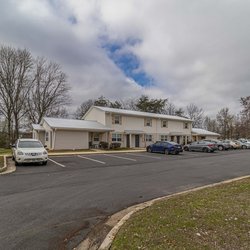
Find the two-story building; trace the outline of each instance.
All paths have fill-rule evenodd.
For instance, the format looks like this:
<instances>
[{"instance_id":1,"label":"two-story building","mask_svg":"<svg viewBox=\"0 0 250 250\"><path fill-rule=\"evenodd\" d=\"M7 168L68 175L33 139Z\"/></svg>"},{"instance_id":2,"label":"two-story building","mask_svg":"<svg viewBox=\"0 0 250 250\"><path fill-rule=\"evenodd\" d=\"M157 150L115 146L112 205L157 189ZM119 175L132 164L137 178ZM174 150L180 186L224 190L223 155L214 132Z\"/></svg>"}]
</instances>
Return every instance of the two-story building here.
<instances>
[{"instance_id":1,"label":"two-story building","mask_svg":"<svg viewBox=\"0 0 250 250\"><path fill-rule=\"evenodd\" d=\"M82 119L87 120L95 120L114 130L108 134L108 142L120 142L122 147L145 147L153 142L158 141L170 140L178 143L185 144L191 140L192 121L189 119L177 116L173 116L167 115L136 111L104 107L92 106ZM93 142L103 140L104 134L102 133L93 133L91 136Z\"/></svg>"},{"instance_id":2,"label":"two-story building","mask_svg":"<svg viewBox=\"0 0 250 250\"><path fill-rule=\"evenodd\" d=\"M92 106L84 116L82 120L65 119L57 118L43 118L41 124L33 124L33 138L39 139L51 149L80 149L89 148L90 145L97 146L102 141L110 143L115 142L121 143L121 147L126 147L130 148L139 147L144 147L156 141L161 141L170 140L181 144L185 144L192 139L191 128L192 130L192 121L186 118L175 116L136 111L110 108L106 107Z\"/></svg>"}]
</instances>

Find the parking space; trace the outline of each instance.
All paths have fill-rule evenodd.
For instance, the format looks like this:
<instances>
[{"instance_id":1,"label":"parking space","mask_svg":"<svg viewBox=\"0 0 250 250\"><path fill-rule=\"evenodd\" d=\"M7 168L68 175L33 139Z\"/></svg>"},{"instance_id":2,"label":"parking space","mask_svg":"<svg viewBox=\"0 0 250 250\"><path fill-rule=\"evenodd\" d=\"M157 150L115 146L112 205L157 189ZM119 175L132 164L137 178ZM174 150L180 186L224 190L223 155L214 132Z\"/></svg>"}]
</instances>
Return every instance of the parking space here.
<instances>
[{"instance_id":1,"label":"parking space","mask_svg":"<svg viewBox=\"0 0 250 250\"><path fill-rule=\"evenodd\" d=\"M136 153L115 153L91 154L56 156L50 156L47 166L36 165L26 164L26 165L17 167L17 173L32 173L53 172L73 170L83 170L95 168L116 167L120 167L130 165L140 165L144 163L156 163L161 161L165 162L166 166L171 165L172 162L180 160L183 161L195 158L200 158L204 159L208 157L218 157L229 155L246 153L246 150L233 150L229 151L218 151L213 153L193 152L184 152L178 155L169 155L153 153L144 152Z\"/></svg>"}]
</instances>

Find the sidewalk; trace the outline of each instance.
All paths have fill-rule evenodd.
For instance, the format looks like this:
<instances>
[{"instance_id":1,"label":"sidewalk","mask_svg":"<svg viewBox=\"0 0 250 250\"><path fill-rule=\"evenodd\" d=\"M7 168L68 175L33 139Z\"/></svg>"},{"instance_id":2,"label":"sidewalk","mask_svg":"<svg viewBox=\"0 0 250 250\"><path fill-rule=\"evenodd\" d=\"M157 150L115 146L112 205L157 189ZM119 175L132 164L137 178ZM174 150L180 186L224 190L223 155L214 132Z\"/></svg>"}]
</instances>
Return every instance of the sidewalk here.
<instances>
[{"instance_id":1,"label":"sidewalk","mask_svg":"<svg viewBox=\"0 0 250 250\"><path fill-rule=\"evenodd\" d=\"M49 156L64 155L71 155L88 154L99 154L116 153L127 153L146 152L146 149L144 148L139 148L137 149L119 150L108 150L94 149L91 151L77 151L54 152L49 152L48 154Z\"/></svg>"}]
</instances>

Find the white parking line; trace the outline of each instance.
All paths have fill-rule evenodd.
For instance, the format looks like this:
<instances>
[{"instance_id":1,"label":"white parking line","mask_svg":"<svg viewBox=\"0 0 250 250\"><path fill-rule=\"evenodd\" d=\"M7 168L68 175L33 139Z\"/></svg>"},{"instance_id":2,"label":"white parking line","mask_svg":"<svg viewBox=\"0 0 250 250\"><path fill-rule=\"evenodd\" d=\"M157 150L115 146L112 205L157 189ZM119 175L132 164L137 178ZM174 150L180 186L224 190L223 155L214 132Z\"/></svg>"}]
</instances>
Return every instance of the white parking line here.
<instances>
[{"instance_id":1,"label":"white parking line","mask_svg":"<svg viewBox=\"0 0 250 250\"><path fill-rule=\"evenodd\" d=\"M55 161L49 158L48 160L62 167L66 167L66 166Z\"/></svg>"},{"instance_id":2,"label":"white parking line","mask_svg":"<svg viewBox=\"0 0 250 250\"><path fill-rule=\"evenodd\" d=\"M109 157L110 157L122 159L133 161L137 161L137 160L129 158L117 156L112 155L108 154L102 154Z\"/></svg>"},{"instance_id":3,"label":"white parking line","mask_svg":"<svg viewBox=\"0 0 250 250\"><path fill-rule=\"evenodd\" d=\"M161 157L157 157L145 155L139 154L135 153L137 154L133 153L125 153L129 155L139 156L147 158L158 159L163 159Z\"/></svg>"},{"instance_id":4,"label":"white parking line","mask_svg":"<svg viewBox=\"0 0 250 250\"><path fill-rule=\"evenodd\" d=\"M103 164L107 164L106 163L101 161L90 158L78 155L76 155L80 158L87 159L88 160L96 162Z\"/></svg>"}]
</instances>

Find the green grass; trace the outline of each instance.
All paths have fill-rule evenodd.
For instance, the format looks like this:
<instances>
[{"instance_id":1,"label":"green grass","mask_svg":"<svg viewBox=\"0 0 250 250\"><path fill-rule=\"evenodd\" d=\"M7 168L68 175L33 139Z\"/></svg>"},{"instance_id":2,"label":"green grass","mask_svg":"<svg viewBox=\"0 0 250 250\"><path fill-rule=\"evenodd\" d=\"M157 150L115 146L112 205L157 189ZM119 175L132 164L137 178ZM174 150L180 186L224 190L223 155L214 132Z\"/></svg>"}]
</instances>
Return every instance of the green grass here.
<instances>
[{"instance_id":1,"label":"green grass","mask_svg":"<svg viewBox=\"0 0 250 250\"><path fill-rule=\"evenodd\" d=\"M176 196L166 200L156 203L152 206L141 211L133 215L129 221L122 227L115 238L111 248L112 250L155 249L159 250L172 249L250 249L250 178L206 189L183 195Z\"/></svg>"},{"instance_id":2,"label":"green grass","mask_svg":"<svg viewBox=\"0 0 250 250\"><path fill-rule=\"evenodd\" d=\"M11 149L8 149L0 148L0 155L9 154L11 154Z\"/></svg>"}]
</instances>

